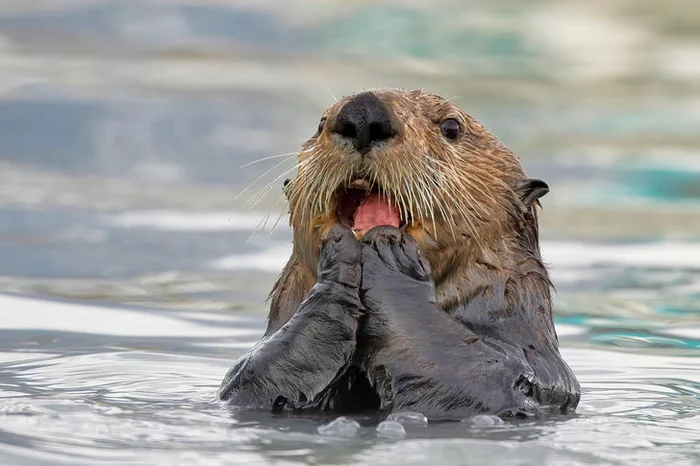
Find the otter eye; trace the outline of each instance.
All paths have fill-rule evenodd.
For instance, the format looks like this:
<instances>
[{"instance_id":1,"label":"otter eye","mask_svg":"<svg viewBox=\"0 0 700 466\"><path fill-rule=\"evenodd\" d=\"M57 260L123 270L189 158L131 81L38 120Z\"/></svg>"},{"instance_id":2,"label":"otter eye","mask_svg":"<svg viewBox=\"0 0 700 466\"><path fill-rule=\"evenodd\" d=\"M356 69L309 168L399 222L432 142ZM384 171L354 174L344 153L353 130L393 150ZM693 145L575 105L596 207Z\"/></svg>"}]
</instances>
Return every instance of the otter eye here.
<instances>
[{"instance_id":1,"label":"otter eye","mask_svg":"<svg viewBox=\"0 0 700 466\"><path fill-rule=\"evenodd\" d=\"M318 127L318 132L319 134L322 132L325 125L325 123L327 119L326 117L322 117L320 121Z\"/></svg>"},{"instance_id":2,"label":"otter eye","mask_svg":"<svg viewBox=\"0 0 700 466\"><path fill-rule=\"evenodd\" d=\"M452 140L456 140L459 136L461 127L459 122L456 119L450 118L443 121L440 126L442 135L446 138Z\"/></svg>"}]
</instances>

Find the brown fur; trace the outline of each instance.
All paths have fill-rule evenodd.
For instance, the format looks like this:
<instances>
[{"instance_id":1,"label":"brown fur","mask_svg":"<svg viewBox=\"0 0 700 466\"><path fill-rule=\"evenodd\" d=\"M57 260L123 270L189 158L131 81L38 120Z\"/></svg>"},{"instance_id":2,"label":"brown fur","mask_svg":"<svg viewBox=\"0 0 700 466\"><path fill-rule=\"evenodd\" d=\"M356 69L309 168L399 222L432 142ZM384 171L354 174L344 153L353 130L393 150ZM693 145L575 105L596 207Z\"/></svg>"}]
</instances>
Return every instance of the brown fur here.
<instances>
[{"instance_id":1,"label":"brown fur","mask_svg":"<svg viewBox=\"0 0 700 466\"><path fill-rule=\"evenodd\" d=\"M272 291L267 334L271 334L289 320L316 281L316 269L322 238L337 221L334 196L338 188L358 177L364 177L376 183L384 194L398 204L404 216L414 220L406 231L417 240L421 254L430 262L440 307L451 314L461 306L456 317L469 326L486 326L498 333L496 321L503 319L530 327L547 346L557 346L551 315L550 281L540 258L536 209L540 194L534 194L518 158L476 120L443 98L420 90L397 90L381 89L372 91L389 109L397 129L396 137L383 142L366 157L361 156L329 130L339 110L352 96L340 100L324 112L325 128L306 142L298 156L298 172L287 188L294 241L292 256ZM462 124L462 135L457 141L448 141L440 133L440 122L447 118L455 118Z\"/></svg>"}]
</instances>

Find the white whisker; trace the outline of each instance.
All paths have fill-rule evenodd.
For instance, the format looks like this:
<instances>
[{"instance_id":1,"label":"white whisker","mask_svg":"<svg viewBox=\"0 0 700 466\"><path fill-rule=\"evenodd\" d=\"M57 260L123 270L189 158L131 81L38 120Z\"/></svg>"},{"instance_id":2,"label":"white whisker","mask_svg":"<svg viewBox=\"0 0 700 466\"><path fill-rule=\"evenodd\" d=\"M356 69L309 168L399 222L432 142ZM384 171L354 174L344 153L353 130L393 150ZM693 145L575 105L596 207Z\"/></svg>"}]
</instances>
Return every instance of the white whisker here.
<instances>
[{"instance_id":1,"label":"white whisker","mask_svg":"<svg viewBox=\"0 0 700 466\"><path fill-rule=\"evenodd\" d=\"M286 162L290 161L286 159L276 164L261 175L257 178L235 197L235 199L237 199L245 193L253 186L259 181L272 171L278 167Z\"/></svg>"},{"instance_id":2,"label":"white whisker","mask_svg":"<svg viewBox=\"0 0 700 466\"><path fill-rule=\"evenodd\" d=\"M291 152L289 153L279 154L266 157L255 160L248 163L240 166L240 168L246 168L252 165L265 161L282 157L296 156L299 152Z\"/></svg>"}]
</instances>

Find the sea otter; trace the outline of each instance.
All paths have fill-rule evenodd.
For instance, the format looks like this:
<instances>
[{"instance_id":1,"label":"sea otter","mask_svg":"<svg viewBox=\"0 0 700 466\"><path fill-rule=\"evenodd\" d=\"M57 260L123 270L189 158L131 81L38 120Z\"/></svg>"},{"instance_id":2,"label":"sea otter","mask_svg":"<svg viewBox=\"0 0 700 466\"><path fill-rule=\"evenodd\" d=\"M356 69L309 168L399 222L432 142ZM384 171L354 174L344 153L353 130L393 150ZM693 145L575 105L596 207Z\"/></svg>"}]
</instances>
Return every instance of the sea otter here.
<instances>
[{"instance_id":1,"label":"sea otter","mask_svg":"<svg viewBox=\"0 0 700 466\"><path fill-rule=\"evenodd\" d=\"M477 121L444 98L420 90L382 89L365 91L344 98L325 110L315 135L301 147L296 175L285 187L293 232L293 252L272 291L267 330L262 340L231 368L218 391L220 398L235 405L281 411L320 410L347 413L361 411L419 411L431 419L457 419L472 415L529 416L551 411L565 413L575 410L581 396L578 381L560 354L552 318L551 283L540 255L536 207L548 188L545 182L527 177L517 157Z\"/></svg>"}]
</instances>

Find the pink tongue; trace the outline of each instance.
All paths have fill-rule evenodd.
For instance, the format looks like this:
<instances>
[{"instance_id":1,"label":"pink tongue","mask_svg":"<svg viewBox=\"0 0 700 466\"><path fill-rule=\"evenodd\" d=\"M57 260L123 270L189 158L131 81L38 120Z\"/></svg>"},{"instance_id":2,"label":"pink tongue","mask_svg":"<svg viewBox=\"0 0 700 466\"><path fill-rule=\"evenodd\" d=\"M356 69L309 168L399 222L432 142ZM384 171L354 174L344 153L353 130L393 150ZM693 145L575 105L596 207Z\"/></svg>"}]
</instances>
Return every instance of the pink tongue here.
<instances>
[{"instance_id":1,"label":"pink tongue","mask_svg":"<svg viewBox=\"0 0 700 466\"><path fill-rule=\"evenodd\" d=\"M386 198L382 198L377 193L373 193L362 200L355 213L354 219L353 230L359 231L365 233L375 226L383 225L392 226L398 228L400 223L399 213L396 207L387 202Z\"/></svg>"}]
</instances>

